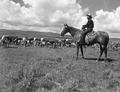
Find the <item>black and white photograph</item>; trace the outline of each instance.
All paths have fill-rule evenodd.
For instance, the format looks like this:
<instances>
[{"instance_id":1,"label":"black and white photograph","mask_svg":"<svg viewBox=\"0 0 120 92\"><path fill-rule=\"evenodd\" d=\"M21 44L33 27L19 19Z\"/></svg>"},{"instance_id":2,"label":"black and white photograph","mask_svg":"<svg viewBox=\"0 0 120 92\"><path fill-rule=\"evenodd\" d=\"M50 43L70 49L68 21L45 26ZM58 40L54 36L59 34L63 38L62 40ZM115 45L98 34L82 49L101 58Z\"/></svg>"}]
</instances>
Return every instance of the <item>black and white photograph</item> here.
<instances>
[{"instance_id":1,"label":"black and white photograph","mask_svg":"<svg viewBox=\"0 0 120 92\"><path fill-rule=\"evenodd\" d=\"M120 0L0 0L0 92L120 92Z\"/></svg>"}]
</instances>

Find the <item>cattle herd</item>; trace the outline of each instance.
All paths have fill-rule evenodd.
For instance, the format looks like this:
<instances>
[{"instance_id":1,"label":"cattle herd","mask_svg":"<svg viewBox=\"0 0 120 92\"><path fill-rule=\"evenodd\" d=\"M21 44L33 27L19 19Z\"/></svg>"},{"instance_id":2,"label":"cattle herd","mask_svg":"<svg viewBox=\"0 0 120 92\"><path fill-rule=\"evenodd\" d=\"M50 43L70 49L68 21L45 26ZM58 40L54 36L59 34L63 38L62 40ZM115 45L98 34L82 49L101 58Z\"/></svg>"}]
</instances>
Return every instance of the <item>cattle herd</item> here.
<instances>
[{"instance_id":1,"label":"cattle herd","mask_svg":"<svg viewBox=\"0 0 120 92\"><path fill-rule=\"evenodd\" d=\"M2 47L6 47L6 48L14 46L21 47L31 47L29 46L38 47L45 47L56 48L60 48L65 46L66 47L74 47L76 46L72 39L68 38L70 39L66 38L60 38L59 36L59 38L43 37L38 38L36 37L23 37L13 36L7 35L3 35L0 40L0 46ZM108 49L111 50L120 50L120 41L114 42L115 41L111 42L110 42L108 46ZM91 46L94 47L99 48L99 46L97 45L93 45L95 46Z\"/></svg>"},{"instance_id":2,"label":"cattle herd","mask_svg":"<svg viewBox=\"0 0 120 92\"><path fill-rule=\"evenodd\" d=\"M117 51L120 50L120 41L113 41L115 42L110 42L109 45L108 49L113 51Z\"/></svg>"},{"instance_id":3,"label":"cattle herd","mask_svg":"<svg viewBox=\"0 0 120 92\"><path fill-rule=\"evenodd\" d=\"M3 35L0 40L0 46L3 47L8 47L6 48L13 46L22 47L20 46L24 47L28 47L32 46L37 47L49 47L56 48L60 48L64 46L71 47L75 47L75 43L71 40L73 39L61 38L55 38L43 37L39 38L35 37L23 37L13 36L7 35Z\"/></svg>"}]
</instances>

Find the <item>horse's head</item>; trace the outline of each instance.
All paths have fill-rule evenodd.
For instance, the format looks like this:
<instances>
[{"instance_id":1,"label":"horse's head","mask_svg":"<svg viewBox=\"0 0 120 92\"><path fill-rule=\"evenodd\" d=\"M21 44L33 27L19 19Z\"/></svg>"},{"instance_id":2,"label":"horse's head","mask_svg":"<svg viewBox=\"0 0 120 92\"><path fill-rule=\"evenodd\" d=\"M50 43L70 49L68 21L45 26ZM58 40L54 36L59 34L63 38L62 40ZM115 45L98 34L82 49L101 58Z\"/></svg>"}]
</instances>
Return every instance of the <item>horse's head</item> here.
<instances>
[{"instance_id":1,"label":"horse's head","mask_svg":"<svg viewBox=\"0 0 120 92\"><path fill-rule=\"evenodd\" d=\"M63 31L62 29L61 36L63 36L67 33L69 32L69 26L66 24L64 24Z\"/></svg>"}]
</instances>

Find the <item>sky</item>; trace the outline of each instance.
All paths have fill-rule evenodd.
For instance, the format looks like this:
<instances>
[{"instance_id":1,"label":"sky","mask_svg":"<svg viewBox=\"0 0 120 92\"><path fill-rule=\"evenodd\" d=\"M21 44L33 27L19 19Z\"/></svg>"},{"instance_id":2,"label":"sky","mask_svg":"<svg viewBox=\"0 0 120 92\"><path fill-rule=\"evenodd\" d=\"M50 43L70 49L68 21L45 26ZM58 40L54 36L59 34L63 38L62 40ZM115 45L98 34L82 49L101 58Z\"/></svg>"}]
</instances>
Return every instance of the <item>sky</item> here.
<instances>
[{"instance_id":1,"label":"sky","mask_svg":"<svg viewBox=\"0 0 120 92\"><path fill-rule=\"evenodd\" d=\"M85 14L90 14L93 16L93 20L95 25L94 30L97 31L102 30L100 31L105 31L109 33L110 37L120 38L120 0L0 0L0 29L13 29L27 31L33 31L52 32L61 33L63 26L63 24L67 23L68 25L76 27L81 29L82 25L86 23L87 21Z\"/></svg>"}]
</instances>

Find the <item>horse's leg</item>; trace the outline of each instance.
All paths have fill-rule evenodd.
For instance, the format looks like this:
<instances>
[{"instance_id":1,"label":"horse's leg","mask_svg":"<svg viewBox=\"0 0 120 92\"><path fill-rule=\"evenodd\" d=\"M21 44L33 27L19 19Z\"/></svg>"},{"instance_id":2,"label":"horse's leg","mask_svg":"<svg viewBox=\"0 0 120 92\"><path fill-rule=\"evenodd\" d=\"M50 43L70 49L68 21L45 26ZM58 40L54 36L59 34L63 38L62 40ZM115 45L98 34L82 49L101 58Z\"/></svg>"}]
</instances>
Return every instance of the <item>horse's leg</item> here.
<instances>
[{"instance_id":1,"label":"horse's leg","mask_svg":"<svg viewBox=\"0 0 120 92\"><path fill-rule=\"evenodd\" d=\"M103 49L101 44L100 47L100 54L97 60L98 61L99 61L102 55L104 50Z\"/></svg>"},{"instance_id":2,"label":"horse's leg","mask_svg":"<svg viewBox=\"0 0 120 92\"><path fill-rule=\"evenodd\" d=\"M83 49L82 45L80 45L81 53L82 54L82 58L84 58Z\"/></svg>"},{"instance_id":3,"label":"horse's leg","mask_svg":"<svg viewBox=\"0 0 120 92\"><path fill-rule=\"evenodd\" d=\"M77 55L76 60L78 60L79 49L79 45L77 43L77 48L76 51L77 49L76 54Z\"/></svg>"},{"instance_id":4,"label":"horse's leg","mask_svg":"<svg viewBox=\"0 0 120 92\"><path fill-rule=\"evenodd\" d=\"M104 52L105 54L105 60L107 60L107 45Z\"/></svg>"}]
</instances>

